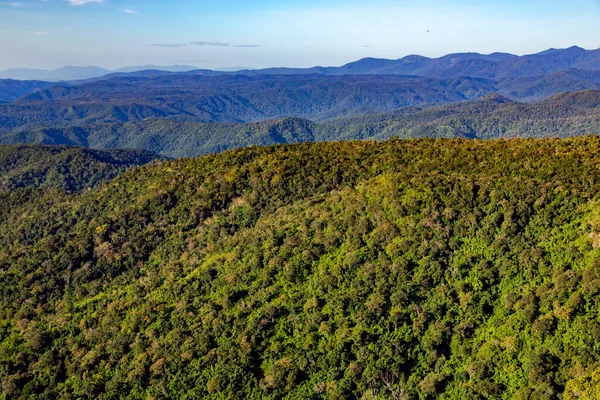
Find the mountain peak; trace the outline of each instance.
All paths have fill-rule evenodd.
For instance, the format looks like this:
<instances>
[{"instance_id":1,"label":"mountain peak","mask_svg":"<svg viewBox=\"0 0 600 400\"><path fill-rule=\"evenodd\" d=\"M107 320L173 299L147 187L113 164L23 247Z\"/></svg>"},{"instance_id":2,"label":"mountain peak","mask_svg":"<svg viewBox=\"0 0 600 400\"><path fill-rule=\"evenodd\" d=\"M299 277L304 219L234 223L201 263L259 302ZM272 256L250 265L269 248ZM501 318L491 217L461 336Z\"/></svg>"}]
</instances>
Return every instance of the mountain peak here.
<instances>
[{"instance_id":1,"label":"mountain peak","mask_svg":"<svg viewBox=\"0 0 600 400\"><path fill-rule=\"evenodd\" d=\"M490 103L501 104L514 103L514 101L508 98L497 93L492 93L490 94L482 97L477 101L481 102Z\"/></svg>"},{"instance_id":2,"label":"mountain peak","mask_svg":"<svg viewBox=\"0 0 600 400\"><path fill-rule=\"evenodd\" d=\"M560 53L579 53L588 51L586 50L585 49L575 45L567 48L560 49L554 48L550 48L544 51L535 54L533 55L538 55L545 56Z\"/></svg>"},{"instance_id":3,"label":"mountain peak","mask_svg":"<svg viewBox=\"0 0 600 400\"><path fill-rule=\"evenodd\" d=\"M407 62L428 61L432 59L431 58L419 55L413 54L412 54L399 59L398 60L398 61Z\"/></svg>"}]
</instances>

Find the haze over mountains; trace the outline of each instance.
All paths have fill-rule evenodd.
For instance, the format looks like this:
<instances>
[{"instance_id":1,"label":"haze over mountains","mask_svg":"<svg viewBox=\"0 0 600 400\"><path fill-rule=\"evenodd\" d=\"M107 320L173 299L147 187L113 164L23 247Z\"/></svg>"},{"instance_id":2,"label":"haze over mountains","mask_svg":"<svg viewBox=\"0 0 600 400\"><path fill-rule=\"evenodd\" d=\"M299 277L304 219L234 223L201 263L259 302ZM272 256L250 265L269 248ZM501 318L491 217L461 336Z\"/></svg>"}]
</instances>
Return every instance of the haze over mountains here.
<instances>
[{"instance_id":1,"label":"haze over mountains","mask_svg":"<svg viewBox=\"0 0 600 400\"><path fill-rule=\"evenodd\" d=\"M52 70L21 68L12 68L0 72L0 79L31 80L39 80L52 82L77 80L94 78L114 73L127 73L145 70L159 70L173 72L183 72L198 69L192 66L178 65L166 66L146 65L144 66L138 66L126 67L115 70L111 70L99 67L91 66L67 66Z\"/></svg>"},{"instance_id":2,"label":"haze over mountains","mask_svg":"<svg viewBox=\"0 0 600 400\"><path fill-rule=\"evenodd\" d=\"M440 78L448 78L465 76L495 79L540 76L572 68L590 70L600 70L600 50L587 50L577 46L564 49L549 49L536 54L520 56L504 53L483 54L471 52L450 54L437 58L430 58L418 55L411 55L395 60L371 58L366 58L337 67L287 68L246 69L236 68L222 68L214 70L200 70L193 66L179 65L161 67L152 65L129 67L112 70L92 66L84 67L65 67L50 71L45 70L18 68L10 69L0 72L0 79L38 80L53 81L69 81L96 78L115 73L126 73L150 70L173 72L186 72L195 71L199 74L207 73L230 74L230 73L251 75L262 74L311 74L334 75L374 74L413 75Z\"/></svg>"},{"instance_id":3,"label":"haze over mountains","mask_svg":"<svg viewBox=\"0 0 600 400\"><path fill-rule=\"evenodd\" d=\"M540 53L532 55L519 56L503 53L495 53L488 55L484 55L476 53L460 53L432 59L420 56L409 56L397 60L363 59L331 71L332 74L403 74L442 78L465 76L495 79L529 77L545 75L572 68L592 70L600 70L600 50L589 51L579 47L575 46L565 49L550 49Z\"/></svg>"},{"instance_id":4,"label":"haze over mountains","mask_svg":"<svg viewBox=\"0 0 600 400\"><path fill-rule=\"evenodd\" d=\"M351 139L385 139L391 137L459 137L474 138L571 136L597 133L597 108L600 104L600 50L587 51L578 47L552 49L536 54L521 57L504 53L485 55L474 53L453 54L434 59L411 55L398 60L364 59L336 68L317 67L306 69L275 68L234 72L205 70L178 72L130 68L97 77L66 82L0 80L0 143L12 144L23 143L65 144L99 148L130 147L147 150L171 157L191 156L251 145Z\"/></svg>"}]
</instances>

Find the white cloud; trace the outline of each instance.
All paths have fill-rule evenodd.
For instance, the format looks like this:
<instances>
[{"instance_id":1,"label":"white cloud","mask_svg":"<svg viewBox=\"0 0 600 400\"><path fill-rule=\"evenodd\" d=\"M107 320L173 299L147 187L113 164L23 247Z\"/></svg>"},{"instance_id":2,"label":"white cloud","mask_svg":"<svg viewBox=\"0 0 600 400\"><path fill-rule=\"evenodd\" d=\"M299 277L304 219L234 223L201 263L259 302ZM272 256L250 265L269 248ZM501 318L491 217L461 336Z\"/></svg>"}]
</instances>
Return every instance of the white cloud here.
<instances>
[{"instance_id":1,"label":"white cloud","mask_svg":"<svg viewBox=\"0 0 600 400\"><path fill-rule=\"evenodd\" d=\"M105 1L103 0L67 0L71 5L78 6L84 5L90 3L102 3Z\"/></svg>"},{"instance_id":2,"label":"white cloud","mask_svg":"<svg viewBox=\"0 0 600 400\"><path fill-rule=\"evenodd\" d=\"M129 14L137 14L138 12L137 10L129 8L125 8L127 9L123 9L122 12Z\"/></svg>"},{"instance_id":3,"label":"white cloud","mask_svg":"<svg viewBox=\"0 0 600 400\"><path fill-rule=\"evenodd\" d=\"M23 7L24 5L23 3L15 1L8 1L6 2L0 2L0 6L4 6L15 7L15 8L19 7Z\"/></svg>"}]
</instances>

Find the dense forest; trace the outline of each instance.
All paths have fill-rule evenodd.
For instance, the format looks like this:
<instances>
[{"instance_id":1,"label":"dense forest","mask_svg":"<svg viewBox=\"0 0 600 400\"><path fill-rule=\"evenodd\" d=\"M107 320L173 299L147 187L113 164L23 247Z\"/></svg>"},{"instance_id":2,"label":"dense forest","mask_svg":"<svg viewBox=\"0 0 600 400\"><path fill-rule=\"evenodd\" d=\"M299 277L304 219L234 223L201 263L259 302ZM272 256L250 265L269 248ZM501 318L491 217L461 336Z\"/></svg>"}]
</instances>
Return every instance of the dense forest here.
<instances>
[{"instance_id":1,"label":"dense forest","mask_svg":"<svg viewBox=\"0 0 600 400\"><path fill-rule=\"evenodd\" d=\"M496 94L476 100L434 107L409 107L391 112L368 114L319 122L293 117L261 122L220 124L176 121L171 119L149 118L140 121L104 123L92 123L81 126L62 128L45 128L0 134L0 143L11 144L19 143L62 144L95 148L137 148L175 158L203 155L251 145L287 144L303 142L350 140L357 139L386 140L392 137L405 138L455 138L488 139L518 137L567 137L591 134L600 134L600 91L581 91L573 93L564 93L534 104L515 102Z\"/></svg>"},{"instance_id":2,"label":"dense forest","mask_svg":"<svg viewBox=\"0 0 600 400\"><path fill-rule=\"evenodd\" d=\"M0 396L7 398L144 398L483 399L592 399L600 393L600 211L600 138L588 136L568 139L461 140L427 139L303 144L248 148L192 159L168 160L136 167L90 191L74 193L30 187L0 192Z\"/></svg>"},{"instance_id":3,"label":"dense forest","mask_svg":"<svg viewBox=\"0 0 600 400\"><path fill-rule=\"evenodd\" d=\"M10 190L27 187L62 190L72 192L95 187L102 182L114 178L129 168L142 165L163 158L151 153L137 150L94 150L64 146L15 145L11 146L0 146L0 191Z\"/></svg>"}]
</instances>

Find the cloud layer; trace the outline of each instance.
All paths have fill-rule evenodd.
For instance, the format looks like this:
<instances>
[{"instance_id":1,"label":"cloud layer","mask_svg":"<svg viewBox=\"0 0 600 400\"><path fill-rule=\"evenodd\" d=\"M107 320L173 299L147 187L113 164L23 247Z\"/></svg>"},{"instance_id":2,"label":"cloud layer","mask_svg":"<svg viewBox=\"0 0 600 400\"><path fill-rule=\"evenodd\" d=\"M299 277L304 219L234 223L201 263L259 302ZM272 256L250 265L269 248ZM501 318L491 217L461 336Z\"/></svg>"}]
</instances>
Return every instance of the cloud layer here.
<instances>
[{"instance_id":1,"label":"cloud layer","mask_svg":"<svg viewBox=\"0 0 600 400\"><path fill-rule=\"evenodd\" d=\"M192 45L205 46L224 47L230 46L229 45L229 43L212 42L202 41L196 41L188 43Z\"/></svg>"},{"instance_id":2,"label":"cloud layer","mask_svg":"<svg viewBox=\"0 0 600 400\"><path fill-rule=\"evenodd\" d=\"M150 46L154 47L171 48L179 48L187 46L184 44L153 44Z\"/></svg>"},{"instance_id":3,"label":"cloud layer","mask_svg":"<svg viewBox=\"0 0 600 400\"><path fill-rule=\"evenodd\" d=\"M178 48L185 47L188 45L204 46L219 47L224 47L247 48L256 48L262 46L258 44L232 44L221 42L198 41L194 41L187 44L153 44L150 46L157 47L163 47Z\"/></svg>"}]
</instances>

